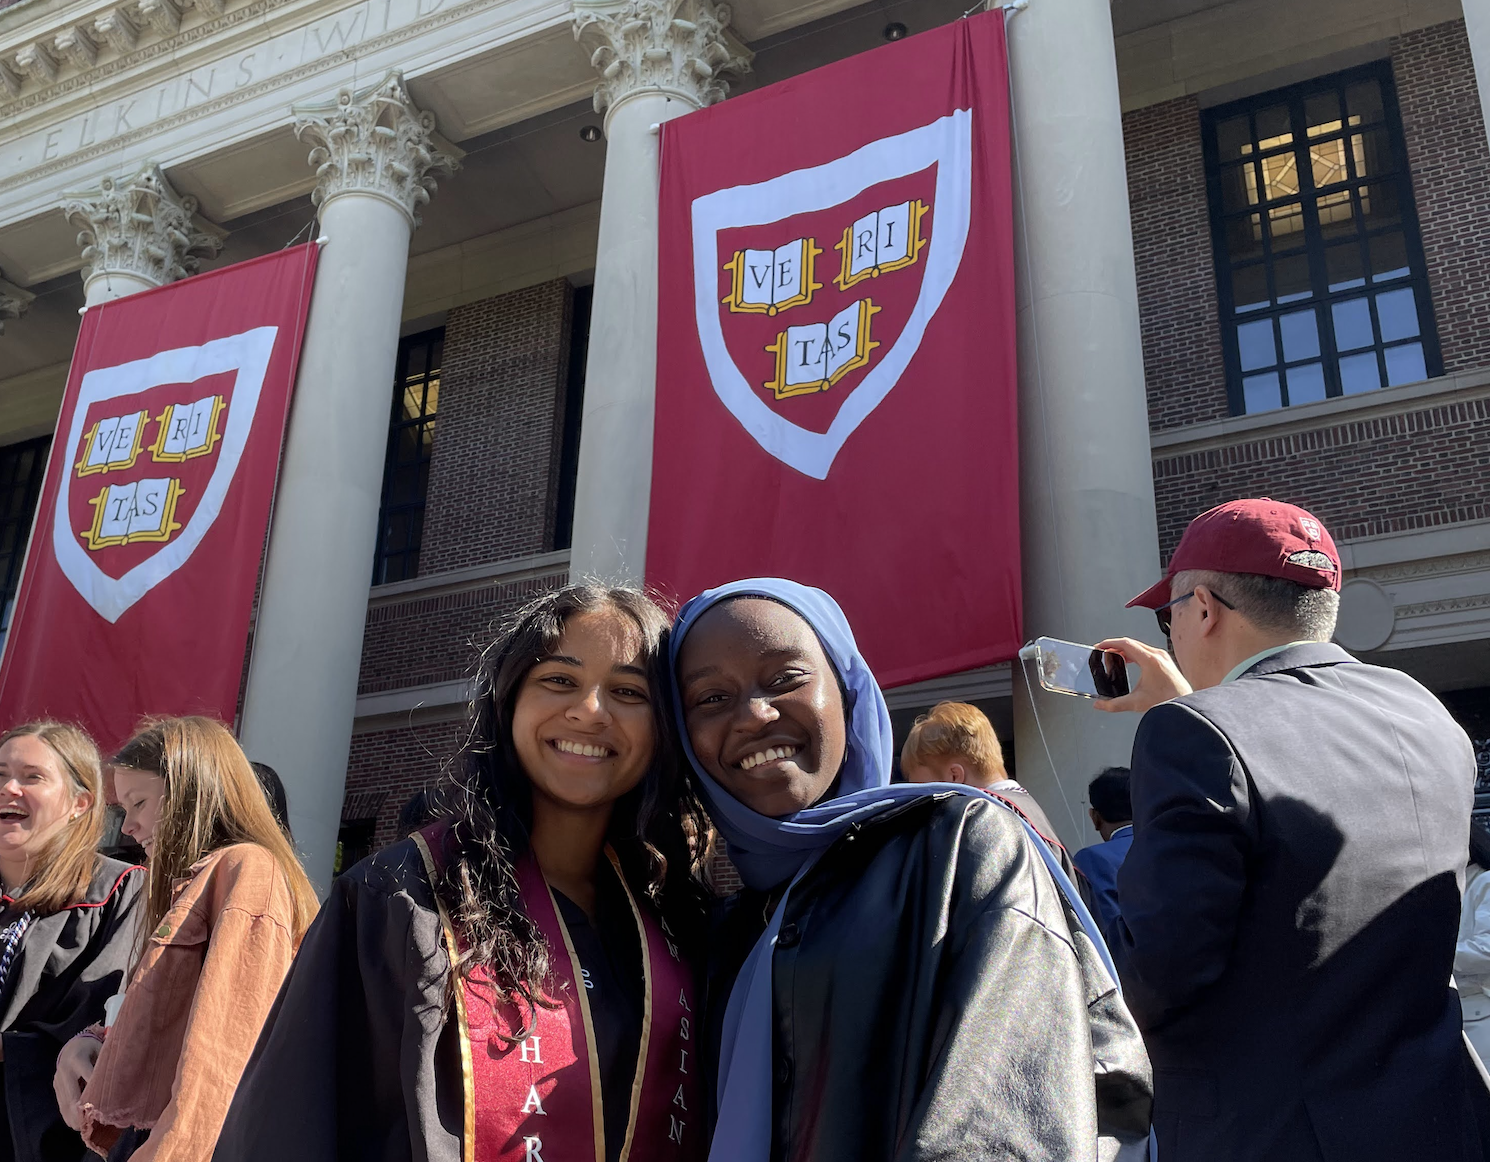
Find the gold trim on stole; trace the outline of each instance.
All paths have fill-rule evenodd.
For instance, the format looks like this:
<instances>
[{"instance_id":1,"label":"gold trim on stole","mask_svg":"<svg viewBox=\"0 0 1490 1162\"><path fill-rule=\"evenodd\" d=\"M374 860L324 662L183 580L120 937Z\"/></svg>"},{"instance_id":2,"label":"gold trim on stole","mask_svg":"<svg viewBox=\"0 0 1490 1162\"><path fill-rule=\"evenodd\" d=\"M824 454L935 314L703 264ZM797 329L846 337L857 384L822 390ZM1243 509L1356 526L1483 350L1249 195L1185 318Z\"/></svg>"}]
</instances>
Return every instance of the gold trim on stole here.
<instances>
[{"instance_id":1,"label":"gold trim on stole","mask_svg":"<svg viewBox=\"0 0 1490 1162\"><path fill-rule=\"evenodd\" d=\"M473 1062L463 985L455 970L459 954L454 930L445 907L438 893L436 867L431 853L423 836L416 832L411 835L421 856L434 896L451 967L451 990L454 997L458 1026L458 1035L461 1057L464 1106L462 1156L464 1162L475 1162L475 1106Z\"/></svg>"},{"instance_id":2,"label":"gold trim on stole","mask_svg":"<svg viewBox=\"0 0 1490 1162\"><path fill-rule=\"evenodd\" d=\"M638 1118L653 1017L653 993L650 957L651 951L643 918L617 857L608 844L605 851L624 890L638 929L644 978L644 1008L637 1063L634 1078L627 1129L618 1162L628 1162Z\"/></svg>"},{"instance_id":3,"label":"gold trim on stole","mask_svg":"<svg viewBox=\"0 0 1490 1162\"><path fill-rule=\"evenodd\" d=\"M584 982L583 970L576 953L566 924L551 887L544 876L544 881L571 966L571 977L574 982L587 1042L587 1052L592 1093L592 1118L597 1162L606 1162L604 1117L596 1040Z\"/></svg>"}]
</instances>

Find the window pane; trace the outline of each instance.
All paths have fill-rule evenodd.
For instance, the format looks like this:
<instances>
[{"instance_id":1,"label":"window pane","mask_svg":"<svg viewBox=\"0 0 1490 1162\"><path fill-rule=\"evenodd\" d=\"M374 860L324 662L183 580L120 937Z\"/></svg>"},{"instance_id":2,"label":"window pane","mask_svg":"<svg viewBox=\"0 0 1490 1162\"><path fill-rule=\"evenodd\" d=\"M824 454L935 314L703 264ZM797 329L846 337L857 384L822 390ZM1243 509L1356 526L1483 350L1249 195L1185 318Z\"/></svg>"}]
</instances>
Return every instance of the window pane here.
<instances>
[{"instance_id":1,"label":"window pane","mask_svg":"<svg viewBox=\"0 0 1490 1162\"><path fill-rule=\"evenodd\" d=\"M1308 258L1307 254L1300 254L1277 260L1274 265L1277 300L1280 304L1301 300L1310 297L1313 292L1311 283Z\"/></svg>"},{"instance_id":2,"label":"window pane","mask_svg":"<svg viewBox=\"0 0 1490 1162\"><path fill-rule=\"evenodd\" d=\"M1306 241L1303 235L1304 226L1301 202L1292 201L1269 210L1269 223L1274 250L1288 249L1304 245Z\"/></svg>"},{"instance_id":3,"label":"window pane","mask_svg":"<svg viewBox=\"0 0 1490 1162\"><path fill-rule=\"evenodd\" d=\"M1217 127L1217 143L1219 158L1224 163L1240 159L1245 154L1251 152L1250 118L1245 114L1220 123Z\"/></svg>"},{"instance_id":4,"label":"window pane","mask_svg":"<svg viewBox=\"0 0 1490 1162\"><path fill-rule=\"evenodd\" d=\"M1310 155L1313 180L1316 188L1321 188L1347 182L1351 176L1347 169L1346 158L1347 143L1342 137L1311 144Z\"/></svg>"},{"instance_id":5,"label":"window pane","mask_svg":"<svg viewBox=\"0 0 1490 1162\"><path fill-rule=\"evenodd\" d=\"M1233 263L1257 260L1263 258L1261 215L1254 214L1248 216L1230 219L1227 223L1226 234L1228 256Z\"/></svg>"},{"instance_id":6,"label":"window pane","mask_svg":"<svg viewBox=\"0 0 1490 1162\"><path fill-rule=\"evenodd\" d=\"M1414 291L1410 286L1376 295L1377 316L1383 342L1389 342L1419 336L1419 322Z\"/></svg>"},{"instance_id":7,"label":"window pane","mask_svg":"<svg viewBox=\"0 0 1490 1162\"><path fill-rule=\"evenodd\" d=\"M1261 148L1265 150L1276 146L1290 143L1292 139L1290 116L1287 105L1280 104L1259 110L1256 115L1257 134Z\"/></svg>"},{"instance_id":8,"label":"window pane","mask_svg":"<svg viewBox=\"0 0 1490 1162\"><path fill-rule=\"evenodd\" d=\"M1379 82L1373 79L1348 85L1345 95L1347 112L1353 118L1360 118L1361 123L1369 123L1383 120L1383 110L1381 92Z\"/></svg>"},{"instance_id":9,"label":"window pane","mask_svg":"<svg viewBox=\"0 0 1490 1162\"><path fill-rule=\"evenodd\" d=\"M1266 267L1260 264L1238 268L1232 272L1233 300L1236 312L1240 314L1269 304L1269 293L1267 288Z\"/></svg>"},{"instance_id":10,"label":"window pane","mask_svg":"<svg viewBox=\"0 0 1490 1162\"><path fill-rule=\"evenodd\" d=\"M1349 395L1376 389L1382 386L1375 352L1371 351L1363 354L1340 358L1339 365L1343 393Z\"/></svg>"},{"instance_id":11,"label":"window pane","mask_svg":"<svg viewBox=\"0 0 1490 1162\"><path fill-rule=\"evenodd\" d=\"M1289 401L1290 406L1322 400L1326 397L1326 391L1322 363L1311 363L1299 367L1291 368L1286 372Z\"/></svg>"},{"instance_id":12,"label":"window pane","mask_svg":"<svg viewBox=\"0 0 1490 1162\"><path fill-rule=\"evenodd\" d=\"M1357 231L1354 208L1349 190L1340 190L1333 193L1322 195L1315 200L1315 204L1323 236L1327 241L1356 235Z\"/></svg>"},{"instance_id":13,"label":"window pane","mask_svg":"<svg viewBox=\"0 0 1490 1162\"><path fill-rule=\"evenodd\" d=\"M1221 178L1222 204L1223 211L1228 214L1243 210L1257 203L1257 183L1254 165L1249 162L1242 165L1228 167L1222 171Z\"/></svg>"},{"instance_id":14,"label":"window pane","mask_svg":"<svg viewBox=\"0 0 1490 1162\"><path fill-rule=\"evenodd\" d=\"M1423 350L1421 344L1415 343L1386 349L1385 354L1387 368L1388 384L1393 385L1416 382L1426 379L1427 375Z\"/></svg>"},{"instance_id":15,"label":"window pane","mask_svg":"<svg viewBox=\"0 0 1490 1162\"><path fill-rule=\"evenodd\" d=\"M435 416L438 410L438 401L440 381L437 373L428 383L426 390L425 405L425 416Z\"/></svg>"},{"instance_id":16,"label":"window pane","mask_svg":"<svg viewBox=\"0 0 1490 1162\"><path fill-rule=\"evenodd\" d=\"M1314 95L1307 99L1305 109L1308 132L1311 137L1332 131L1340 128L1340 104L1338 92L1332 91Z\"/></svg>"},{"instance_id":17,"label":"window pane","mask_svg":"<svg viewBox=\"0 0 1490 1162\"><path fill-rule=\"evenodd\" d=\"M1357 299L1335 304L1332 308L1336 346L1339 351L1348 351L1372 345L1375 341L1370 318L1369 307L1366 299Z\"/></svg>"},{"instance_id":18,"label":"window pane","mask_svg":"<svg viewBox=\"0 0 1490 1162\"><path fill-rule=\"evenodd\" d=\"M1328 289L1333 292L1364 286L1366 282L1359 243L1352 241L1328 248L1326 252L1326 263L1328 275Z\"/></svg>"},{"instance_id":19,"label":"window pane","mask_svg":"<svg viewBox=\"0 0 1490 1162\"><path fill-rule=\"evenodd\" d=\"M1313 309L1282 315L1279 320L1285 363L1318 357L1320 350L1317 317ZM1290 398L1292 398L1292 389L1290 385Z\"/></svg>"},{"instance_id":20,"label":"window pane","mask_svg":"<svg viewBox=\"0 0 1490 1162\"><path fill-rule=\"evenodd\" d=\"M1401 216L1396 183L1376 183L1360 189L1360 194L1365 228L1370 231L1400 224Z\"/></svg>"},{"instance_id":21,"label":"window pane","mask_svg":"<svg viewBox=\"0 0 1490 1162\"><path fill-rule=\"evenodd\" d=\"M402 397L402 402L400 418L404 420L417 419L421 413L422 391L422 379L405 387Z\"/></svg>"},{"instance_id":22,"label":"window pane","mask_svg":"<svg viewBox=\"0 0 1490 1162\"><path fill-rule=\"evenodd\" d=\"M1246 377L1243 382L1245 412L1249 414L1263 411L1279 409L1282 405L1278 374L1273 372L1268 374Z\"/></svg>"},{"instance_id":23,"label":"window pane","mask_svg":"<svg viewBox=\"0 0 1490 1162\"><path fill-rule=\"evenodd\" d=\"M1384 125L1351 136L1351 149L1357 178L1366 178L1394 172L1397 168L1388 130Z\"/></svg>"},{"instance_id":24,"label":"window pane","mask_svg":"<svg viewBox=\"0 0 1490 1162\"><path fill-rule=\"evenodd\" d=\"M1372 237L1369 241L1370 265L1374 282L1381 282L1407 276L1411 273L1404 236L1397 231Z\"/></svg>"},{"instance_id":25,"label":"window pane","mask_svg":"<svg viewBox=\"0 0 1490 1162\"><path fill-rule=\"evenodd\" d=\"M1288 198L1296 198L1300 192L1296 153L1292 149L1264 157L1260 163L1263 184L1261 192L1263 200L1270 201Z\"/></svg>"},{"instance_id":26,"label":"window pane","mask_svg":"<svg viewBox=\"0 0 1490 1162\"><path fill-rule=\"evenodd\" d=\"M1237 335L1241 369L1246 371L1273 366L1277 361L1272 322L1269 318L1237 326Z\"/></svg>"}]
</instances>

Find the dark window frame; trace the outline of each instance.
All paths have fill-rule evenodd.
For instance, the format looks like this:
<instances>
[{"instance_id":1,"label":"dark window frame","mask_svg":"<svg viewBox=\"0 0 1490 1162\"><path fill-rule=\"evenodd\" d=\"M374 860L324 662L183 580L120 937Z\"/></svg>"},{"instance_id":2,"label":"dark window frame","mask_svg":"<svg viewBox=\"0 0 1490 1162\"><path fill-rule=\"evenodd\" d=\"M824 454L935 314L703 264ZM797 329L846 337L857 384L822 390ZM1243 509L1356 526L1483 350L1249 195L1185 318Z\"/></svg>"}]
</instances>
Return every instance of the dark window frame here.
<instances>
[{"instance_id":1,"label":"dark window frame","mask_svg":"<svg viewBox=\"0 0 1490 1162\"><path fill-rule=\"evenodd\" d=\"M373 572L373 585L417 578L436 426L445 330L443 326L402 337L398 345L383 476ZM412 470L416 481L413 494L395 495L401 472ZM418 413L412 415L403 407L407 390L416 384L419 390ZM407 433L412 433L414 448L412 459L399 456ZM393 544L394 535L400 535L400 542ZM436 387L431 400L430 383Z\"/></svg>"},{"instance_id":2,"label":"dark window frame","mask_svg":"<svg viewBox=\"0 0 1490 1162\"><path fill-rule=\"evenodd\" d=\"M1273 330L1281 409L1290 407L1286 371L1317 360L1323 364L1326 399L1343 397L1332 307L1363 297L1368 304L1374 342L1368 347L1348 349L1347 356L1375 351L1381 386L1389 386L1385 350L1403 344L1382 339L1376 295L1407 286L1413 288L1426 377L1443 375L1442 358L1396 88L1390 61L1379 61L1202 110L1202 139L1228 403L1232 416L1247 414L1243 380L1257 371L1242 371L1238 326L1258 320L1273 320L1311 308L1316 312L1319 355L1288 361L1277 323ZM1252 153L1251 164L1292 151L1300 184L1297 196L1268 200L1265 179L1254 169L1258 201L1228 213L1224 209L1223 176L1238 163L1221 161L1217 128L1242 114L1249 116L1254 144L1261 135L1255 115L1282 105L1288 106L1292 145ZM1327 241L1322 230L1316 199L1348 190L1366 282L1331 291L1326 262ZM1380 85L1383 120L1358 127L1384 126L1393 164L1388 173L1357 173L1344 95L1350 85L1373 80ZM1235 311L1232 262L1226 234L1227 221L1257 214L1263 222L1260 265L1268 278L1268 304L1240 315ZM1299 201L1311 289L1308 297L1278 303L1271 210L1293 200ZM1377 284L1369 278L1369 241L1401 230L1410 274ZM1308 159L1311 145L1337 138L1345 141L1346 181L1316 188ZM1361 203L1359 187L1389 184L1395 189L1400 222L1370 230ZM1343 124L1340 130L1310 138L1306 106L1310 98L1333 92L1339 95ZM1295 247L1280 247L1287 258L1299 253Z\"/></svg>"},{"instance_id":3,"label":"dark window frame","mask_svg":"<svg viewBox=\"0 0 1490 1162\"><path fill-rule=\"evenodd\" d=\"M0 644L8 633L25 557L44 480L53 436L47 435L0 447ZM11 537L10 548L4 548L6 535ZM29 460L22 477L22 461Z\"/></svg>"},{"instance_id":4,"label":"dark window frame","mask_svg":"<svg viewBox=\"0 0 1490 1162\"><path fill-rule=\"evenodd\" d=\"M558 550L571 548L581 430L593 294L593 284L572 289L566 383L564 389L562 418L559 427L559 455L552 548Z\"/></svg>"}]
</instances>

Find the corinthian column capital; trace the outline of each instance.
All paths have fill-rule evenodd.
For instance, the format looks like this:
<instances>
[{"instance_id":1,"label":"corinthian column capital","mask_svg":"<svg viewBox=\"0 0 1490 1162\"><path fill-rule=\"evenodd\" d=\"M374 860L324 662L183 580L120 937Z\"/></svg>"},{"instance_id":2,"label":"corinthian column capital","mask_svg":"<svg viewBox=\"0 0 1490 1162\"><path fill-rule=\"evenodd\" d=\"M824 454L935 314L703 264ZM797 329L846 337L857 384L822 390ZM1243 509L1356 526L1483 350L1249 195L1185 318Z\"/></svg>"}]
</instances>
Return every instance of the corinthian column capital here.
<instances>
[{"instance_id":1,"label":"corinthian column capital","mask_svg":"<svg viewBox=\"0 0 1490 1162\"><path fill-rule=\"evenodd\" d=\"M400 71L390 71L381 82L358 91L343 87L334 101L294 107L296 137L313 145L308 161L316 169L317 183L311 198L319 207L343 194L358 193L384 198L402 210L416 227L421 221L418 211L436 189L435 174L453 172L458 166L458 150L441 148L436 142L434 114L417 108L409 96Z\"/></svg>"},{"instance_id":2,"label":"corinthian column capital","mask_svg":"<svg viewBox=\"0 0 1490 1162\"><path fill-rule=\"evenodd\" d=\"M197 199L176 193L157 164L147 163L131 177L120 182L106 177L97 188L65 194L62 211L79 230L78 243L82 250L85 283L115 272L149 286L163 285L197 272L201 259L215 257L222 249L222 231L196 220Z\"/></svg>"},{"instance_id":3,"label":"corinthian column capital","mask_svg":"<svg viewBox=\"0 0 1490 1162\"><path fill-rule=\"evenodd\" d=\"M594 95L595 110L607 115L626 98L641 93L658 93L702 108L724 99L730 87L724 75L748 71L752 54L727 31L731 16L729 6L714 0L573 0L573 26L576 39L591 53L591 63L602 76Z\"/></svg>"}]
</instances>

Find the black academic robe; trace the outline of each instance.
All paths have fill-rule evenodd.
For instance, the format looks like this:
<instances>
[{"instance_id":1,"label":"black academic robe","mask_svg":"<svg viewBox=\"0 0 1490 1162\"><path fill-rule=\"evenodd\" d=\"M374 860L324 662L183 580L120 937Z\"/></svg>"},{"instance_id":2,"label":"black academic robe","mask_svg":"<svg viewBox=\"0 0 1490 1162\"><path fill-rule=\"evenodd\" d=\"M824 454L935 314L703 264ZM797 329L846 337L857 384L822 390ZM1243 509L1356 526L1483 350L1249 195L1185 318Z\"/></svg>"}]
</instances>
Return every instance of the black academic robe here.
<instances>
[{"instance_id":1,"label":"black academic robe","mask_svg":"<svg viewBox=\"0 0 1490 1162\"><path fill-rule=\"evenodd\" d=\"M464 1119L462 1065L457 1021L447 1018L450 967L434 893L415 843L407 840L374 855L340 876L303 942L240 1083L214 1153L215 1162L461 1162ZM601 1004L600 993L633 992L628 976L640 973L640 950L611 939L604 920L595 930L573 927L578 954L592 980L591 1006ZM630 1000L595 1013L601 1060L634 1056L640 1022L639 1005ZM603 1091L607 1110L629 1107L630 1071L607 1068ZM564 902L571 925L584 916ZM635 1032L627 1014L637 1008Z\"/></svg>"},{"instance_id":2,"label":"black academic robe","mask_svg":"<svg viewBox=\"0 0 1490 1162\"><path fill-rule=\"evenodd\" d=\"M100 856L90 888L81 902L33 921L24 936L0 1010L0 1040L3 1044L4 1115L9 1133L0 1133L0 1158L5 1162L76 1162L87 1154L80 1137L61 1119L52 1083L61 1047L84 1028L103 1019L106 1001L122 989L135 948L146 870Z\"/></svg>"}]
</instances>

